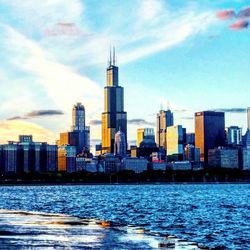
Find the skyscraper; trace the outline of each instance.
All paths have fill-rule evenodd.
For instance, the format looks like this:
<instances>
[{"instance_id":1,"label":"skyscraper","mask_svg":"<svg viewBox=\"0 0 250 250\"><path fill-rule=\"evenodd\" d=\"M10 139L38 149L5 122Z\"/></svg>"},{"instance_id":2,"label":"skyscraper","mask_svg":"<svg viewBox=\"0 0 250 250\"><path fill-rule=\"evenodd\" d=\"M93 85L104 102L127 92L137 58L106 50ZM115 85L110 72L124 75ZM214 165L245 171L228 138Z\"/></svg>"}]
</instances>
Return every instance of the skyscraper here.
<instances>
[{"instance_id":1,"label":"skyscraper","mask_svg":"<svg viewBox=\"0 0 250 250\"><path fill-rule=\"evenodd\" d=\"M119 131L115 134L115 138L114 153L116 155L118 155L124 157L122 156L126 156L126 149L125 134L123 132Z\"/></svg>"},{"instance_id":2,"label":"skyscraper","mask_svg":"<svg viewBox=\"0 0 250 250\"><path fill-rule=\"evenodd\" d=\"M157 115L157 125L156 138L156 142L158 147L162 147L165 149L167 149L167 138L166 140L167 127L172 126L173 126L174 123L173 114L169 109L166 111L162 110L161 109Z\"/></svg>"},{"instance_id":3,"label":"skyscraper","mask_svg":"<svg viewBox=\"0 0 250 250\"><path fill-rule=\"evenodd\" d=\"M249 131L250 129L250 107L248 107L247 110L247 127Z\"/></svg>"},{"instance_id":4,"label":"skyscraper","mask_svg":"<svg viewBox=\"0 0 250 250\"><path fill-rule=\"evenodd\" d=\"M226 129L227 140L227 144L230 145L238 145L242 144L242 128L241 128L237 126L231 126Z\"/></svg>"},{"instance_id":5,"label":"skyscraper","mask_svg":"<svg viewBox=\"0 0 250 250\"><path fill-rule=\"evenodd\" d=\"M195 113L195 147L200 148L201 157L201 161L203 161L207 163L208 157L208 150L220 146L224 146L225 144L225 119L224 112L205 111L203 112L199 112Z\"/></svg>"},{"instance_id":6,"label":"skyscraper","mask_svg":"<svg viewBox=\"0 0 250 250\"><path fill-rule=\"evenodd\" d=\"M127 146L127 114L124 110L124 94L123 87L119 86L118 73L118 67L114 64L116 64L115 56L115 52L113 49L113 58L111 58L111 51L110 54L109 65L107 69L107 85L104 89L104 111L102 114L102 153L114 153L115 135L119 130L125 134L125 141Z\"/></svg>"},{"instance_id":7,"label":"skyscraper","mask_svg":"<svg viewBox=\"0 0 250 250\"><path fill-rule=\"evenodd\" d=\"M180 125L176 125L178 126L171 126L167 127L167 137L166 135L167 141L167 156L172 160L183 160L184 156L184 145L186 130Z\"/></svg>"},{"instance_id":8,"label":"skyscraper","mask_svg":"<svg viewBox=\"0 0 250 250\"><path fill-rule=\"evenodd\" d=\"M77 103L77 104L73 106L72 113L72 131L81 131L85 130L85 110L84 106L80 103Z\"/></svg>"},{"instance_id":9,"label":"skyscraper","mask_svg":"<svg viewBox=\"0 0 250 250\"><path fill-rule=\"evenodd\" d=\"M70 132L66 132L60 133L60 139L58 142L58 146L63 146L68 145L77 147L76 148L76 153L79 154L86 148L89 149L90 147L90 138L89 133L90 135L90 130L88 126L85 126L85 110L84 106L80 103L77 103L77 104L73 106L72 113L72 123L71 130Z\"/></svg>"}]
</instances>

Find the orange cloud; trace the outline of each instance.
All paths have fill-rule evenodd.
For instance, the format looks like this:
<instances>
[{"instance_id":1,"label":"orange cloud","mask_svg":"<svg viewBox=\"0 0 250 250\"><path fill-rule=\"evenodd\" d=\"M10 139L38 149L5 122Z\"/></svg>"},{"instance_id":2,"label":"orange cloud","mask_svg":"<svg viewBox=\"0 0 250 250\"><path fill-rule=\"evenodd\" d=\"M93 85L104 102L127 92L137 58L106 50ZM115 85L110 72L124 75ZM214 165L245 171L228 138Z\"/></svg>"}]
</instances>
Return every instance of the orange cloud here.
<instances>
[{"instance_id":1,"label":"orange cloud","mask_svg":"<svg viewBox=\"0 0 250 250\"><path fill-rule=\"evenodd\" d=\"M55 134L51 131L42 127L42 126L29 122L21 120L7 120L5 121L1 121L0 124L0 143L2 144L12 140L17 141L18 140L18 136L22 134L28 134L28 135L32 134L33 136L34 141L41 142L47 142L51 144L55 144Z\"/></svg>"}]
</instances>

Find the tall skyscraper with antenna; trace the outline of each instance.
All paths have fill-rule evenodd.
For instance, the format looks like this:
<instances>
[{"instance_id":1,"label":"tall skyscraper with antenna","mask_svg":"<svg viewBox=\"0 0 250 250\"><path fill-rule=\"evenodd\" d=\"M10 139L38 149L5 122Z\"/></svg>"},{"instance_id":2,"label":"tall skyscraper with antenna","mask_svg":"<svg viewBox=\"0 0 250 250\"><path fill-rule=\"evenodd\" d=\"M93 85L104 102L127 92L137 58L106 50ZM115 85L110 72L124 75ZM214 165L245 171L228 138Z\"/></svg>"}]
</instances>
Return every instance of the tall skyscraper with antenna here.
<instances>
[{"instance_id":1,"label":"tall skyscraper with antenna","mask_svg":"<svg viewBox=\"0 0 250 250\"><path fill-rule=\"evenodd\" d=\"M113 53L111 56L111 49L110 54L109 63L106 74L107 76L107 84L104 89L104 111L102 114L102 153L114 153L114 149L115 135L119 130L125 134L125 140L127 146L127 114L124 110L124 91L123 87L119 86L118 68L116 65L116 59L115 50L113 47Z\"/></svg>"}]
</instances>

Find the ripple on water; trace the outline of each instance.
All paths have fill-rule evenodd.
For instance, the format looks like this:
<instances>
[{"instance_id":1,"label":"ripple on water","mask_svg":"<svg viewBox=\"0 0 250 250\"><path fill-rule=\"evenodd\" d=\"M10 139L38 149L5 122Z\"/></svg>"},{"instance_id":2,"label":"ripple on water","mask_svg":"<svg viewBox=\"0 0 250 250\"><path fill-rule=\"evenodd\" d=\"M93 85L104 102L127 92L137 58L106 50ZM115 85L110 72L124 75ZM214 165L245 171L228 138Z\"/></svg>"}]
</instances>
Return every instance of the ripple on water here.
<instances>
[{"instance_id":1,"label":"ripple on water","mask_svg":"<svg viewBox=\"0 0 250 250\"><path fill-rule=\"evenodd\" d=\"M41 211L49 213L61 213L83 218L97 218L104 221L111 221L115 225L119 225L125 226L130 224L143 228L152 232L164 233L173 235L177 235L180 239L185 238L190 241L194 241L212 248L225 246L229 249L250 249L249 243L250 241L250 217L249 212L250 204L250 185L245 184L204 185L100 185L96 186L92 185L76 186L29 186L7 187L0 187L0 207L10 209L20 209L30 211Z\"/></svg>"}]
</instances>

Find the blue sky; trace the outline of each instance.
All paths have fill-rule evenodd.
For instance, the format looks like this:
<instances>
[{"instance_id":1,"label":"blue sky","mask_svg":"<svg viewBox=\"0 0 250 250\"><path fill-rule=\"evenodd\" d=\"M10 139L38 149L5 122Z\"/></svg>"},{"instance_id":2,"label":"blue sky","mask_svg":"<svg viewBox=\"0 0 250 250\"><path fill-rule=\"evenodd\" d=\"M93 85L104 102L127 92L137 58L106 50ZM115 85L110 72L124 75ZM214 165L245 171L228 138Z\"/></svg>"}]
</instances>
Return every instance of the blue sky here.
<instances>
[{"instance_id":1,"label":"blue sky","mask_svg":"<svg viewBox=\"0 0 250 250\"><path fill-rule=\"evenodd\" d=\"M226 126L238 125L246 129L246 114L243 110L250 105L250 77L249 73L250 33L246 25L241 27L238 22L248 22L248 13L243 19L237 18L237 13L250 6L249 1L231 0L210 1L144 0L113 1L85 0L0 0L0 48L1 52L0 71L0 143L10 139L15 140L20 133L34 134L34 140L47 140L52 143L59 136L59 132L69 130L71 123L71 110L74 103L81 102L86 106L87 124L91 124L91 139L98 139L102 136L99 122L103 108L103 88L105 84L105 76L110 43L116 46L120 76L120 83L125 89L125 107L128 114L128 138L134 141L137 127L154 127L156 114L161 106L165 108L170 107L174 112L175 124L182 124L190 132L194 130L193 114L197 111L215 109L226 109ZM219 18L215 15L224 10L232 10L235 15L225 18Z\"/></svg>"}]
</instances>

